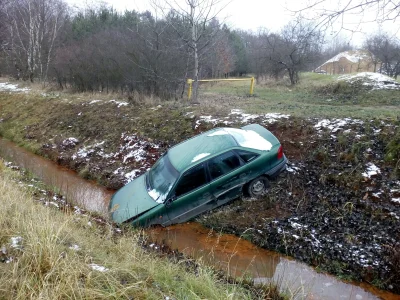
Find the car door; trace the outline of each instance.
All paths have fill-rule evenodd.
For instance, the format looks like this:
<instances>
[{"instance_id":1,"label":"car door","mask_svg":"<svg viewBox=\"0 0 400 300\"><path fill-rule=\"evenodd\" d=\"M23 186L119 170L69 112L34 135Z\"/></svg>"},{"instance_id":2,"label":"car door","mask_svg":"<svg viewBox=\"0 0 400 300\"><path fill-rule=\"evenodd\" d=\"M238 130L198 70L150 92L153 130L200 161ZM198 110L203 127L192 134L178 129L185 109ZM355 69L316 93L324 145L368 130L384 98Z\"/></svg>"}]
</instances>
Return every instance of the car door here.
<instances>
[{"instance_id":1,"label":"car door","mask_svg":"<svg viewBox=\"0 0 400 300\"><path fill-rule=\"evenodd\" d=\"M202 163L185 172L179 179L172 193L172 198L168 199L166 203L166 209L169 220L169 224L162 224L166 225L185 222L203 212L208 210L207 205L209 202L213 200L209 185L204 163Z\"/></svg>"},{"instance_id":2,"label":"car door","mask_svg":"<svg viewBox=\"0 0 400 300\"><path fill-rule=\"evenodd\" d=\"M244 163L234 151L228 151L228 152L213 158L208 161L208 168L211 179L210 188L212 194L215 200L214 203L214 207L219 206L241 195L242 191L242 187L246 182L249 171L244 164Z\"/></svg>"}]
</instances>

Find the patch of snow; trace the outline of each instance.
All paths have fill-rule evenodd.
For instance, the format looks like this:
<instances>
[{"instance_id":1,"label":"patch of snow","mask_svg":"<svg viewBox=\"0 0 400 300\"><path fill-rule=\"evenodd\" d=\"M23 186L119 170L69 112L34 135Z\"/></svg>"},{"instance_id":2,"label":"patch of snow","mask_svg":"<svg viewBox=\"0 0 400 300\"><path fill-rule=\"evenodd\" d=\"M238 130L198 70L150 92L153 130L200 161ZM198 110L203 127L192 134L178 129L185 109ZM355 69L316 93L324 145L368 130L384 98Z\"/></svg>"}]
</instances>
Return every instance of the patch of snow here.
<instances>
[{"instance_id":1,"label":"patch of snow","mask_svg":"<svg viewBox=\"0 0 400 300\"><path fill-rule=\"evenodd\" d=\"M370 162L371 163L366 164L367 168L366 172L362 173L362 176L365 178L371 178L373 176L377 176L375 175L380 174L380 169L374 164Z\"/></svg>"},{"instance_id":2,"label":"patch of snow","mask_svg":"<svg viewBox=\"0 0 400 300\"><path fill-rule=\"evenodd\" d=\"M128 154L123 157L123 163L127 163L125 162L130 158L134 158L135 161L139 161L144 160L146 155L146 151L140 148L138 149L137 149L128 153Z\"/></svg>"},{"instance_id":3,"label":"patch of snow","mask_svg":"<svg viewBox=\"0 0 400 300\"><path fill-rule=\"evenodd\" d=\"M400 83L389 77L385 75L379 73L367 72L363 72L353 75L343 75L337 78L339 80L343 80L350 83L353 83L358 81L362 81L362 85L370 87L374 90L385 89L400 89Z\"/></svg>"},{"instance_id":4,"label":"patch of snow","mask_svg":"<svg viewBox=\"0 0 400 300\"><path fill-rule=\"evenodd\" d=\"M363 121L356 119L347 118L343 119L325 119L321 120L316 124L313 126L318 130L322 130L320 129L325 128L329 129L332 133L334 133L342 129L343 129L343 127L347 125L358 124L363 124Z\"/></svg>"},{"instance_id":5,"label":"patch of snow","mask_svg":"<svg viewBox=\"0 0 400 300\"><path fill-rule=\"evenodd\" d=\"M218 136L224 135L228 135L230 134L226 131L222 129L220 130L218 130L206 136L209 136L207 137Z\"/></svg>"},{"instance_id":6,"label":"patch of snow","mask_svg":"<svg viewBox=\"0 0 400 300\"><path fill-rule=\"evenodd\" d=\"M55 206L57 208L59 208L59 206L56 202L50 201L48 201L43 204L46 206L52 205Z\"/></svg>"},{"instance_id":7,"label":"patch of snow","mask_svg":"<svg viewBox=\"0 0 400 300\"><path fill-rule=\"evenodd\" d=\"M17 249L21 249L22 247L21 242L22 244L23 238L21 236L17 236L15 237L11 237L11 242L10 246L13 248Z\"/></svg>"},{"instance_id":8,"label":"patch of snow","mask_svg":"<svg viewBox=\"0 0 400 300\"><path fill-rule=\"evenodd\" d=\"M28 88L18 88L18 86L17 85L6 82L7 83L0 83L0 91L17 92L26 92L31 90Z\"/></svg>"},{"instance_id":9,"label":"patch of snow","mask_svg":"<svg viewBox=\"0 0 400 300\"><path fill-rule=\"evenodd\" d=\"M290 115L288 115L277 113L268 113L263 115L251 114L247 114L242 111L244 110L238 109L232 109L230 115L236 115L239 117L241 122L246 123L255 119L259 118L263 119L263 122L271 124L282 118L286 118L286 119L290 117Z\"/></svg>"},{"instance_id":10,"label":"patch of snow","mask_svg":"<svg viewBox=\"0 0 400 300\"><path fill-rule=\"evenodd\" d=\"M93 270L101 272L105 272L109 270L109 269L103 266L102 266L92 263L93 264L89 264L89 268L90 266Z\"/></svg>"},{"instance_id":11,"label":"patch of snow","mask_svg":"<svg viewBox=\"0 0 400 300\"><path fill-rule=\"evenodd\" d=\"M304 225L294 222L292 222L289 220L291 224L292 228L296 229L307 228L307 227L308 226Z\"/></svg>"},{"instance_id":12,"label":"patch of snow","mask_svg":"<svg viewBox=\"0 0 400 300\"><path fill-rule=\"evenodd\" d=\"M257 133L255 132L256 131L231 128L227 128L223 129L225 130L233 136L240 146L260 150L264 150L268 151L272 148L272 144Z\"/></svg>"},{"instance_id":13,"label":"patch of snow","mask_svg":"<svg viewBox=\"0 0 400 300\"><path fill-rule=\"evenodd\" d=\"M260 115L255 114L253 115L244 113L242 110L238 109L232 109L230 114L232 115L236 115L234 114L241 116L241 122L247 123L248 122L255 119L260 117Z\"/></svg>"},{"instance_id":14,"label":"patch of snow","mask_svg":"<svg viewBox=\"0 0 400 300\"><path fill-rule=\"evenodd\" d=\"M289 166L289 164L287 164L286 169L289 172L294 174L299 173L297 172L301 169L300 168L293 165L293 164Z\"/></svg>"},{"instance_id":15,"label":"patch of snow","mask_svg":"<svg viewBox=\"0 0 400 300\"><path fill-rule=\"evenodd\" d=\"M192 159L191 163L192 161L192 163L197 161L201 159L210 155L210 153L202 153L197 155Z\"/></svg>"},{"instance_id":16,"label":"patch of snow","mask_svg":"<svg viewBox=\"0 0 400 300\"><path fill-rule=\"evenodd\" d=\"M75 244L71 246L68 248L75 251L79 251L80 249L79 245Z\"/></svg>"},{"instance_id":17,"label":"patch of snow","mask_svg":"<svg viewBox=\"0 0 400 300\"><path fill-rule=\"evenodd\" d=\"M73 137L69 137L71 138L68 138L62 141L62 145L65 146L75 146L78 142L79 144L79 140Z\"/></svg>"},{"instance_id":18,"label":"patch of snow","mask_svg":"<svg viewBox=\"0 0 400 300\"><path fill-rule=\"evenodd\" d=\"M290 116L291 115L287 115L278 113L268 113L263 116L265 118L264 122L266 122L270 124L274 123L278 120L284 118L284 119L288 119Z\"/></svg>"},{"instance_id":19,"label":"patch of snow","mask_svg":"<svg viewBox=\"0 0 400 300\"><path fill-rule=\"evenodd\" d=\"M89 105L94 104L100 102L102 102L102 100L91 100L93 101L89 102Z\"/></svg>"},{"instance_id":20,"label":"patch of snow","mask_svg":"<svg viewBox=\"0 0 400 300\"><path fill-rule=\"evenodd\" d=\"M117 104L117 106L118 108L122 106L127 106L130 104L127 102L113 100L109 100L108 102Z\"/></svg>"},{"instance_id":21,"label":"patch of snow","mask_svg":"<svg viewBox=\"0 0 400 300\"><path fill-rule=\"evenodd\" d=\"M137 176L140 172L140 170L139 169L135 169L125 174L124 176L127 180L127 182L131 182L133 179L137 177ZM115 175L115 172L114 173Z\"/></svg>"},{"instance_id":22,"label":"patch of snow","mask_svg":"<svg viewBox=\"0 0 400 300\"><path fill-rule=\"evenodd\" d=\"M391 200L392 202L400 204L400 198L392 198Z\"/></svg>"},{"instance_id":23,"label":"patch of snow","mask_svg":"<svg viewBox=\"0 0 400 300\"><path fill-rule=\"evenodd\" d=\"M375 192L377 193L372 193L372 196L376 198L380 198L381 194L382 196L383 191L379 190L381 191Z\"/></svg>"}]
</instances>

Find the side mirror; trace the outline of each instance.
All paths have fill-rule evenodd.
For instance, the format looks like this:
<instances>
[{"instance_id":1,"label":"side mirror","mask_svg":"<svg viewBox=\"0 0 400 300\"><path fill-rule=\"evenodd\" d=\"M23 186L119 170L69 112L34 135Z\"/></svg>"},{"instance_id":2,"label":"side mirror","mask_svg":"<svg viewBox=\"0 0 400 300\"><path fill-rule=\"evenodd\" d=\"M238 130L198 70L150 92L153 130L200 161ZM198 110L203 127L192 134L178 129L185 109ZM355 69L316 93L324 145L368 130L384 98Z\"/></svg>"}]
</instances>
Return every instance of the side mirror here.
<instances>
[{"instance_id":1,"label":"side mirror","mask_svg":"<svg viewBox=\"0 0 400 300\"><path fill-rule=\"evenodd\" d=\"M176 198L176 196L173 196L169 198L164 202L164 204L167 208L168 207L169 207Z\"/></svg>"}]
</instances>

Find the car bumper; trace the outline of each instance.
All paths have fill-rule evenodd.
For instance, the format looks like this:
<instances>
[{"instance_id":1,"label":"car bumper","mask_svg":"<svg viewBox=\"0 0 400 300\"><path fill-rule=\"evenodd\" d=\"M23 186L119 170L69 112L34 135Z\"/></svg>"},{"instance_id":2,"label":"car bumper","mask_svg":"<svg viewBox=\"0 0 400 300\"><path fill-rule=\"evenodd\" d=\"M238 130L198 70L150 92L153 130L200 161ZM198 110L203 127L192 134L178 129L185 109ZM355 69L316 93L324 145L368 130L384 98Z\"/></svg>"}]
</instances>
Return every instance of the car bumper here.
<instances>
[{"instance_id":1,"label":"car bumper","mask_svg":"<svg viewBox=\"0 0 400 300\"><path fill-rule=\"evenodd\" d=\"M279 174L285 170L286 170L287 161L288 161L285 155L284 154L283 160L270 170L266 173L265 174L269 176L271 178L276 178Z\"/></svg>"}]
</instances>

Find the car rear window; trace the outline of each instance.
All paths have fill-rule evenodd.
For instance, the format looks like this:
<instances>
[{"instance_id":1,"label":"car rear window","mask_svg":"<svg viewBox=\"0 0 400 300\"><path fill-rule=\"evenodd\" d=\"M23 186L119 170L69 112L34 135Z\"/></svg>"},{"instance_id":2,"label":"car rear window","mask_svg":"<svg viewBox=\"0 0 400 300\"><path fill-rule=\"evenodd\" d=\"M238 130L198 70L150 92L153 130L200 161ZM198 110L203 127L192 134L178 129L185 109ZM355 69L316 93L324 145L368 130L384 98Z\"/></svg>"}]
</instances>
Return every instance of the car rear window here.
<instances>
[{"instance_id":1,"label":"car rear window","mask_svg":"<svg viewBox=\"0 0 400 300\"><path fill-rule=\"evenodd\" d=\"M249 162L253 160L259 156L259 154L248 151L240 150L236 150L236 152L241 158L245 163Z\"/></svg>"}]
</instances>

